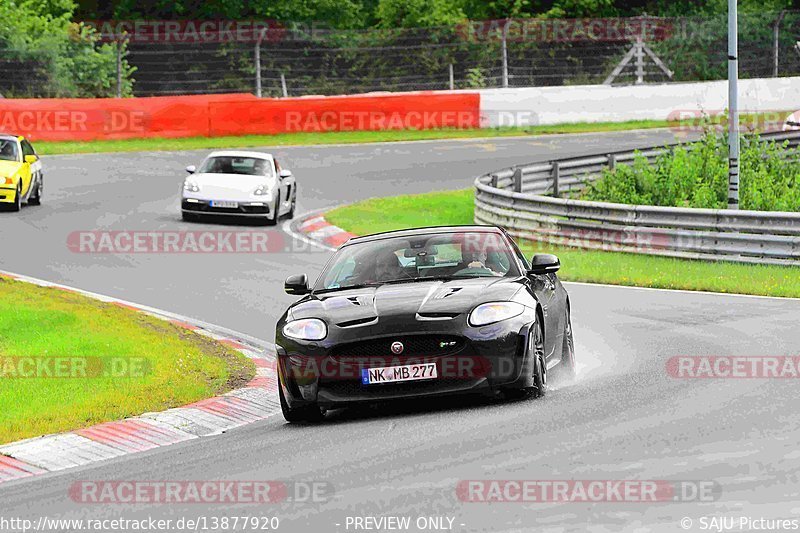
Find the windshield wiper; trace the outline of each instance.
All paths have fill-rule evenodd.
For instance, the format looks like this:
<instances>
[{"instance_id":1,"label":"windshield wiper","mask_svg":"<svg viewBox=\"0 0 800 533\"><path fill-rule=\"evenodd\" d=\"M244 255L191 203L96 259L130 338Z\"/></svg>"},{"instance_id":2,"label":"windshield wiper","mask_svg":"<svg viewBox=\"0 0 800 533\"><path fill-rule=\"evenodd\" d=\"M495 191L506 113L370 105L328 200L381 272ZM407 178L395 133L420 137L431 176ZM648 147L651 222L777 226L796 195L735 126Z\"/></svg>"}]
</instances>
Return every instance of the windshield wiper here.
<instances>
[{"instance_id":1,"label":"windshield wiper","mask_svg":"<svg viewBox=\"0 0 800 533\"><path fill-rule=\"evenodd\" d=\"M416 282L439 281L448 281L466 279L472 279L478 277L495 277L493 276L489 276L461 275L457 276L453 275L447 276L434 276L410 278L395 279L382 282L382 284L396 284L408 282L409 283Z\"/></svg>"},{"instance_id":2,"label":"windshield wiper","mask_svg":"<svg viewBox=\"0 0 800 533\"><path fill-rule=\"evenodd\" d=\"M381 285L381 283L364 283L362 284L357 284L337 287L325 288L312 291L314 294L318 294L345 290L366 288L371 287L375 287Z\"/></svg>"}]
</instances>

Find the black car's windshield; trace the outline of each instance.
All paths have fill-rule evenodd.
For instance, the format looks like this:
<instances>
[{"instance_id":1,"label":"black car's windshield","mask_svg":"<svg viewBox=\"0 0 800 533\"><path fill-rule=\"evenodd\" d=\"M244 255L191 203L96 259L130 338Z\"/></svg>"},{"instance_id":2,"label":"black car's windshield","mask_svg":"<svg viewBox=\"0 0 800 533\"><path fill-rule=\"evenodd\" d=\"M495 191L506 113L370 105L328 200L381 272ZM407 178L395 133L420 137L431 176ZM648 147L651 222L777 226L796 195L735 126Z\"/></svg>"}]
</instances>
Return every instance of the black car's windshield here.
<instances>
[{"instance_id":1,"label":"black car's windshield","mask_svg":"<svg viewBox=\"0 0 800 533\"><path fill-rule=\"evenodd\" d=\"M250 157L217 156L208 158L201 167L200 173L236 174L273 177L272 163L266 159Z\"/></svg>"},{"instance_id":2,"label":"black car's windshield","mask_svg":"<svg viewBox=\"0 0 800 533\"><path fill-rule=\"evenodd\" d=\"M5 139L0 139L0 160L13 161L19 161L17 141L13 140Z\"/></svg>"},{"instance_id":3,"label":"black car's windshield","mask_svg":"<svg viewBox=\"0 0 800 533\"><path fill-rule=\"evenodd\" d=\"M349 245L340 250L317 281L314 291L326 291L392 283L484 277L518 276L519 272L513 258L513 252L501 234L490 232L460 232L456 233L435 233L410 237L390 238Z\"/></svg>"}]
</instances>

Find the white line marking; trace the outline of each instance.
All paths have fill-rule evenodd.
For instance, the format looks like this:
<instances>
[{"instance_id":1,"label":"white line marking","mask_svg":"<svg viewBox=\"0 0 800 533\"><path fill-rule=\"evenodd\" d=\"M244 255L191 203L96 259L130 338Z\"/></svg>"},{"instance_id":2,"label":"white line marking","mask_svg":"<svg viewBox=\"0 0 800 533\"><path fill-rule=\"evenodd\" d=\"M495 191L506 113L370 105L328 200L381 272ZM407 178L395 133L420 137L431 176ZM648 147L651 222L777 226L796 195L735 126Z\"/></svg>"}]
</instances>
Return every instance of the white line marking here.
<instances>
[{"instance_id":1,"label":"white line marking","mask_svg":"<svg viewBox=\"0 0 800 533\"><path fill-rule=\"evenodd\" d=\"M481 137L460 137L433 139L340 143L258 145L237 147L232 149L259 148L269 148L274 152L286 148L343 148L348 147L417 144L426 144L456 142L461 143L509 140L580 137L594 135L606 135L655 132L668 132L672 130L668 127L658 128L645 128L626 130L613 130L565 133L543 133L528 135L504 135ZM115 154L135 155L156 152L163 154L174 153L201 152L212 152L214 148L194 148L166 150L159 150L155 148L147 151L124 151L80 152L68 154L41 154L48 158L63 158L90 155L88 156ZM555 128L569 123L546 126ZM488 130L493 128L483 128Z\"/></svg>"},{"instance_id":2,"label":"white line marking","mask_svg":"<svg viewBox=\"0 0 800 533\"><path fill-rule=\"evenodd\" d=\"M293 220L286 220L282 225L282 230L291 237L302 242L330 251L336 251L336 248L321 243L308 238L304 235L293 230L291 227ZM319 213L323 213L329 211L335 207L326 208L310 212L300 215L296 215L296 218L301 219L312 216Z\"/></svg>"},{"instance_id":3,"label":"white line marking","mask_svg":"<svg viewBox=\"0 0 800 533\"><path fill-rule=\"evenodd\" d=\"M800 298L742 294L738 293L731 293L704 291L697 291L681 289L672 289L648 287L643 287L624 285L567 281L561 281L565 285L581 285L586 286L636 290L668 292L690 294L694 295L698 294L716 296L746 298L763 299L783 301L800 301Z\"/></svg>"}]
</instances>

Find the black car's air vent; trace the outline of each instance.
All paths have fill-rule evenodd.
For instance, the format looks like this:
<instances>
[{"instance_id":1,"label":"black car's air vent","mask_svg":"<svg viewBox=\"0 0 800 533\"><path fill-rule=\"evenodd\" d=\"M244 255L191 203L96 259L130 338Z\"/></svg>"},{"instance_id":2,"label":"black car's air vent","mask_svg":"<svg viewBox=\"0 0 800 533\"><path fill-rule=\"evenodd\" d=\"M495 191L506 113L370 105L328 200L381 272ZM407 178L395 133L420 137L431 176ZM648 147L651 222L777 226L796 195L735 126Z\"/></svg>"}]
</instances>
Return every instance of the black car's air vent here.
<instances>
[{"instance_id":1,"label":"black car's air vent","mask_svg":"<svg viewBox=\"0 0 800 533\"><path fill-rule=\"evenodd\" d=\"M368 317L364 318L361 318L337 323L336 325L343 328L356 326L363 325L376 322L378 318L374 317Z\"/></svg>"},{"instance_id":2,"label":"black car's air vent","mask_svg":"<svg viewBox=\"0 0 800 533\"><path fill-rule=\"evenodd\" d=\"M443 291L442 291L435 296L434 299L443 299L454 294L458 292L463 289L460 287L456 287L454 288L449 288Z\"/></svg>"},{"instance_id":3,"label":"black car's air vent","mask_svg":"<svg viewBox=\"0 0 800 533\"><path fill-rule=\"evenodd\" d=\"M461 313L437 312L421 312L417 314L418 318L422 319L435 320L444 320L456 318Z\"/></svg>"},{"instance_id":4,"label":"black car's air vent","mask_svg":"<svg viewBox=\"0 0 800 533\"><path fill-rule=\"evenodd\" d=\"M399 335L389 337L343 344L335 347L331 353L331 357L391 357L395 356L412 357L419 357L449 355L461 351L467 344L463 337L451 335L423 335L405 336ZM392 353L391 346L395 342L401 342L404 350L399 354Z\"/></svg>"}]
</instances>

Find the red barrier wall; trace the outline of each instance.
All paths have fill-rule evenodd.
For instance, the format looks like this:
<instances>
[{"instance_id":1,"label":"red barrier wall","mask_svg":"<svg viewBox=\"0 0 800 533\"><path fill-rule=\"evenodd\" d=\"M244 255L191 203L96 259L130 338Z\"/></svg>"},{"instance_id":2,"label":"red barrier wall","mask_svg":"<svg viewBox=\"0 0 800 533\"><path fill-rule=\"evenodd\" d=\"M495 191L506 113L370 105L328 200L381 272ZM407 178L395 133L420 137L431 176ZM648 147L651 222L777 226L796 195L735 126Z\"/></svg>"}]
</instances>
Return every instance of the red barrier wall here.
<instances>
[{"instance_id":1,"label":"red barrier wall","mask_svg":"<svg viewBox=\"0 0 800 533\"><path fill-rule=\"evenodd\" d=\"M34 140L67 141L153 137L177 137L206 136L209 130L208 108L211 103L239 102L257 100L254 96L246 94L111 99L0 99L0 131L24 135Z\"/></svg>"},{"instance_id":2,"label":"red barrier wall","mask_svg":"<svg viewBox=\"0 0 800 533\"><path fill-rule=\"evenodd\" d=\"M277 99L267 99L250 102L210 103L210 135L272 134L292 132L359 131L452 128L471 128L480 126L480 96L476 93L429 93L399 94Z\"/></svg>"},{"instance_id":3,"label":"red barrier wall","mask_svg":"<svg viewBox=\"0 0 800 533\"><path fill-rule=\"evenodd\" d=\"M459 128L480 127L480 96L476 93L427 93L275 99L259 99L249 94L211 95L114 99L0 99L0 132L25 135L33 140L70 141L156 137L181 137L335 131Z\"/></svg>"}]
</instances>

